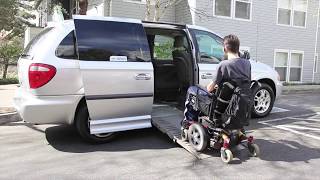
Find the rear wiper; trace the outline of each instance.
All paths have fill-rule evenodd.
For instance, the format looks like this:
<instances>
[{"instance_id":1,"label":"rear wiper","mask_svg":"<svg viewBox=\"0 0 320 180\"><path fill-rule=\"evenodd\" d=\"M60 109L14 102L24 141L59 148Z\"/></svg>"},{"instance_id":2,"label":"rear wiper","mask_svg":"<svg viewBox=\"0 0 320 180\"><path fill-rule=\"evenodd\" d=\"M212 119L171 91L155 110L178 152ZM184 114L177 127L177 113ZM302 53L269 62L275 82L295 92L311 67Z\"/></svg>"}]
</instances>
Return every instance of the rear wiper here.
<instances>
[{"instance_id":1,"label":"rear wiper","mask_svg":"<svg viewBox=\"0 0 320 180\"><path fill-rule=\"evenodd\" d=\"M24 54L24 53L19 56L22 58L26 58L32 60L33 58L34 57L28 54Z\"/></svg>"},{"instance_id":2,"label":"rear wiper","mask_svg":"<svg viewBox=\"0 0 320 180\"><path fill-rule=\"evenodd\" d=\"M22 53L20 56L23 57L30 57L30 55Z\"/></svg>"}]
</instances>

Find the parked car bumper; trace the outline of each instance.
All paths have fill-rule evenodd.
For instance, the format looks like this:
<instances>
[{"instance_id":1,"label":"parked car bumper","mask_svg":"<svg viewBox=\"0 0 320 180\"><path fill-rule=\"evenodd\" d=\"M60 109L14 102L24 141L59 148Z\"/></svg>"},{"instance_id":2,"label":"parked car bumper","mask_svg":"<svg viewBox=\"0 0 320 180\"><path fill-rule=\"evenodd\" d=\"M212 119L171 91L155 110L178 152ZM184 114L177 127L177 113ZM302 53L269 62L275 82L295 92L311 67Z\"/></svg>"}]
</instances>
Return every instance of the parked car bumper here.
<instances>
[{"instance_id":1,"label":"parked car bumper","mask_svg":"<svg viewBox=\"0 0 320 180\"><path fill-rule=\"evenodd\" d=\"M14 99L14 106L21 117L24 121L35 124L72 124L74 117L76 109L78 103L82 97L82 95L74 95L52 96L35 96L30 93L25 91L20 87L16 92Z\"/></svg>"},{"instance_id":2,"label":"parked car bumper","mask_svg":"<svg viewBox=\"0 0 320 180\"><path fill-rule=\"evenodd\" d=\"M276 97L279 98L281 96L283 87L282 82L277 82L276 85Z\"/></svg>"}]
</instances>

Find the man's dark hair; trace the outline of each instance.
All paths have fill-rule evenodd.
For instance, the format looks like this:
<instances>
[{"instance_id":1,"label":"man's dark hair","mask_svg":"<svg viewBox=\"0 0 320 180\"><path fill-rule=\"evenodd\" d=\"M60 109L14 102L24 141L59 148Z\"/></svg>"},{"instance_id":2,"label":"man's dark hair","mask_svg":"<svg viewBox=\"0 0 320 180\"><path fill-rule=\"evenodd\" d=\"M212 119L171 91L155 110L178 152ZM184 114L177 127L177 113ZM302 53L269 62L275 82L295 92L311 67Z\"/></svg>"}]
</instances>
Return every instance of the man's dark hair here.
<instances>
[{"instance_id":1,"label":"man's dark hair","mask_svg":"<svg viewBox=\"0 0 320 180\"><path fill-rule=\"evenodd\" d=\"M240 41L238 37L235 35L231 34L224 37L224 43L228 51L231 51L233 53L238 53L239 51Z\"/></svg>"}]
</instances>

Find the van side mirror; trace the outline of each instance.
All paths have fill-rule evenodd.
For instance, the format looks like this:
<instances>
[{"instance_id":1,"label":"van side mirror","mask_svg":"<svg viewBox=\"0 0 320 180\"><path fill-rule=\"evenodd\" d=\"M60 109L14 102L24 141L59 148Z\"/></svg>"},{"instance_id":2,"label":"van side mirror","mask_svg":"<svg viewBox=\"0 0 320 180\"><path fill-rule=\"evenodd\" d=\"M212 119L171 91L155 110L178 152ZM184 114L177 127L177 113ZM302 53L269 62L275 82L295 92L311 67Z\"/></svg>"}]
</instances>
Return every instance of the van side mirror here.
<instances>
[{"instance_id":1,"label":"van side mirror","mask_svg":"<svg viewBox=\"0 0 320 180\"><path fill-rule=\"evenodd\" d=\"M241 58L249 60L250 58L250 53L247 51L242 51L244 52L239 52L239 57L241 57Z\"/></svg>"}]
</instances>

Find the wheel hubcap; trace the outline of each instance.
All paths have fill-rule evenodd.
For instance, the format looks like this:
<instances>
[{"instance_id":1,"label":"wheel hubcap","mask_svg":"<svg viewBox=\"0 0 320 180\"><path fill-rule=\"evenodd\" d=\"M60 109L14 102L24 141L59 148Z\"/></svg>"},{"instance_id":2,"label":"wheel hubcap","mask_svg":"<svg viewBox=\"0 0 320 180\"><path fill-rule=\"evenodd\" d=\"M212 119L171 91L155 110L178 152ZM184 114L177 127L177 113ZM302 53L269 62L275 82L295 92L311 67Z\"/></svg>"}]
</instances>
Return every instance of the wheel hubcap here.
<instances>
[{"instance_id":1,"label":"wheel hubcap","mask_svg":"<svg viewBox=\"0 0 320 180\"><path fill-rule=\"evenodd\" d=\"M196 130L198 129L193 129L191 133L191 140L194 145L199 145L201 141L200 137L200 133Z\"/></svg>"},{"instance_id":2,"label":"wheel hubcap","mask_svg":"<svg viewBox=\"0 0 320 180\"><path fill-rule=\"evenodd\" d=\"M271 96L269 92L265 89L263 89L259 90L255 95L254 100L254 107L256 112L262 114L266 112L269 108L271 103Z\"/></svg>"}]
</instances>

